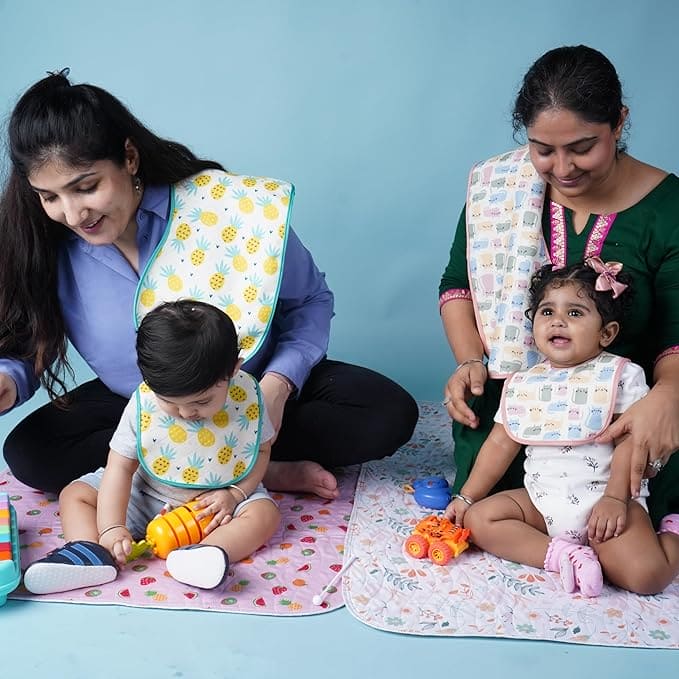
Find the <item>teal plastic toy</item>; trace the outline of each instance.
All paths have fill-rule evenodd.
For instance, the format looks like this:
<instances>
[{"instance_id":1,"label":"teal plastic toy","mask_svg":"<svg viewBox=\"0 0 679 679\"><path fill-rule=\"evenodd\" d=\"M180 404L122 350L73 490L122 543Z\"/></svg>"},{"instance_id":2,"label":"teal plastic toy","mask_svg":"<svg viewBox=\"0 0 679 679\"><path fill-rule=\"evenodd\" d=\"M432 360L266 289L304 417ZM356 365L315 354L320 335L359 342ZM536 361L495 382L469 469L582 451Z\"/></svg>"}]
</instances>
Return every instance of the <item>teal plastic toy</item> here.
<instances>
[{"instance_id":1,"label":"teal plastic toy","mask_svg":"<svg viewBox=\"0 0 679 679\"><path fill-rule=\"evenodd\" d=\"M21 576L17 520L15 511L11 504L7 493L0 493L0 606L5 603L8 595L18 586Z\"/></svg>"}]
</instances>

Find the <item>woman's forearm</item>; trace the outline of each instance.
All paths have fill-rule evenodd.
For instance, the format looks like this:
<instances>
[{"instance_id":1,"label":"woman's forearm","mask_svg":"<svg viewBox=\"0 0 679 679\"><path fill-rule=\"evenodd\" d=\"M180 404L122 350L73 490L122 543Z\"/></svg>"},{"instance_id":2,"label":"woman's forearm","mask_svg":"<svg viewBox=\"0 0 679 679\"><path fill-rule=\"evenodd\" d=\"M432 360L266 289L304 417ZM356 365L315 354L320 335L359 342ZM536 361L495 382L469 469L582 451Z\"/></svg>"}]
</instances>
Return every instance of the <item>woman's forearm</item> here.
<instances>
[{"instance_id":1,"label":"woman's forearm","mask_svg":"<svg viewBox=\"0 0 679 679\"><path fill-rule=\"evenodd\" d=\"M473 305L470 300L461 299L448 301L441 309L441 316L445 333L457 363L459 364L469 359L484 357L484 348L477 328Z\"/></svg>"}]
</instances>

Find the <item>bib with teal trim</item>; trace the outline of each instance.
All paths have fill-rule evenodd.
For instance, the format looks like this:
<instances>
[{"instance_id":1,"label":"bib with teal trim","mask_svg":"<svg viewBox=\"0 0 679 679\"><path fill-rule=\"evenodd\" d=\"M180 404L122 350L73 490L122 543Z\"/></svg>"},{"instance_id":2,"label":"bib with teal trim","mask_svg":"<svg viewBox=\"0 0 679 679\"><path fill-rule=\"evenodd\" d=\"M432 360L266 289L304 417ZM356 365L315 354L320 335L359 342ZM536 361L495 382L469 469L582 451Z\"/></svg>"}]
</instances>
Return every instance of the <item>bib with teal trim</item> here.
<instances>
[{"instance_id":1,"label":"bib with teal trim","mask_svg":"<svg viewBox=\"0 0 679 679\"><path fill-rule=\"evenodd\" d=\"M513 372L535 365L542 358L533 343L531 325L524 313L527 307L529 278L534 272L549 261L549 253L543 236L541 218L545 195L545 185L531 163L527 146L476 164L470 173L466 206L468 274L477 323L488 358L488 372L492 378L502 378Z\"/></svg>"},{"instance_id":2,"label":"bib with teal trim","mask_svg":"<svg viewBox=\"0 0 679 679\"><path fill-rule=\"evenodd\" d=\"M137 447L140 464L149 475L161 482L178 487L203 489L220 488L236 482L247 475L256 461L259 451L262 406L259 386L256 380L246 372L240 371L231 380L225 405L211 420L190 421L172 417L163 412L154 394L144 382L136 389L137 413Z\"/></svg>"},{"instance_id":3,"label":"bib with teal trim","mask_svg":"<svg viewBox=\"0 0 679 679\"><path fill-rule=\"evenodd\" d=\"M505 383L500 406L503 423L508 434L512 439L522 444L565 445L584 443L598 436L609 424L614 413L619 381L624 367L629 360L603 351L599 356L586 363L570 368L553 368L548 361L544 361L526 370L515 373L509 377Z\"/></svg>"},{"instance_id":4,"label":"bib with teal trim","mask_svg":"<svg viewBox=\"0 0 679 679\"><path fill-rule=\"evenodd\" d=\"M291 184L273 179L239 176L216 170L207 170L171 187L170 218L164 235L141 276L135 299L135 323L137 327L145 314L162 302L190 298L213 304L227 313L236 325L242 358L246 360L255 354L268 332L278 296L294 190Z\"/></svg>"}]
</instances>

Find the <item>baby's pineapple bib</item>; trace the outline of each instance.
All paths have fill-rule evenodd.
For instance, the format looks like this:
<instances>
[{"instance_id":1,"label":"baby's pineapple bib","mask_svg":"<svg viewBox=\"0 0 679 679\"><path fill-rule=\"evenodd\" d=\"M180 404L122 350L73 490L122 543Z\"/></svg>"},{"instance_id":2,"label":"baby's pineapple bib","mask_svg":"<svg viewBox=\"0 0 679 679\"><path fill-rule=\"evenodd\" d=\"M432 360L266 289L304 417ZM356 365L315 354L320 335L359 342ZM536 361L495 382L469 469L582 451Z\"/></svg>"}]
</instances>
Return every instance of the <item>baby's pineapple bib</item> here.
<instances>
[{"instance_id":1,"label":"baby's pineapple bib","mask_svg":"<svg viewBox=\"0 0 679 679\"><path fill-rule=\"evenodd\" d=\"M144 382L136 389L137 415L137 447L140 464L151 477L173 486L199 489L220 488L236 482L248 474L258 457L261 425L261 399L259 386L256 380L246 372L239 371L230 383L227 400L223 408L209 420L190 421L171 417L162 411L154 394Z\"/></svg>"},{"instance_id":2,"label":"baby's pineapple bib","mask_svg":"<svg viewBox=\"0 0 679 679\"><path fill-rule=\"evenodd\" d=\"M135 323L137 327L146 313L163 302L186 298L200 300L218 307L230 316L237 330L242 358L246 361L256 353L269 329L280 286L294 188L291 184L273 179L239 176L216 170L208 170L172 186L170 217L165 233L140 278L135 301Z\"/></svg>"},{"instance_id":3,"label":"baby's pineapple bib","mask_svg":"<svg viewBox=\"0 0 679 679\"><path fill-rule=\"evenodd\" d=\"M474 165L470 174L466 205L468 274L477 322L488 358L488 369L490 377L499 378L537 363L541 356L533 344L531 324L524 314L527 304L528 281L535 271L551 260L543 237L541 219L546 187L531 164L527 146Z\"/></svg>"},{"instance_id":4,"label":"baby's pineapple bib","mask_svg":"<svg viewBox=\"0 0 679 679\"><path fill-rule=\"evenodd\" d=\"M584 443L598 436L609 424L613 416L620 377L628 359L603 351L599 356L583 364L570 368L553 368L548 361L544 361L526 370L515 373L506 380L500 404L502 419L508 435L514 440L521 444L564 445Z\"/></svg>"}]
</instances>

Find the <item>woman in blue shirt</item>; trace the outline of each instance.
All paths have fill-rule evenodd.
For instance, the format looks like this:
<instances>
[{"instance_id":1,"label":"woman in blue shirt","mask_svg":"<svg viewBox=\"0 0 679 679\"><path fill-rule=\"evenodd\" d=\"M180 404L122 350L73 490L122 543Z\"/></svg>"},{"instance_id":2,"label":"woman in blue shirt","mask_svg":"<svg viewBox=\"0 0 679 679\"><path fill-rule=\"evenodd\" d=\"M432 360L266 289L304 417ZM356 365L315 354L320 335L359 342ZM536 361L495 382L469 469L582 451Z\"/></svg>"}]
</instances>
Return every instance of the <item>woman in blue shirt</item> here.
<instances>
[{"instance_id":1,"label":"woman in blue shirt","mask_svg":"<svg viewBox=\"0 0 679 679\"><path fill-rule=\"evenodd\" d=\"M139 277L164 234L169 218L171 185L207 169L222 169L218 163L198 158L184 145L158 137L140 123L116 98L101 88L84 84L72 86L63 71L40 80L21 97L10 118L9 133L11 171L0 205L0 413L28 401L42 382L52 401L29 415L7 438L3 454L14 475L29 486L55 492L77 477L105 464L111 436L126 403L141 379L135 360L133 308ZM410 395L390 379L366 369L326 358L334 298L310 255L293 231L289 230L278 301L268 335L258 352L243 368L259 379L263 398L277 434L265 483L269 489L314 492L325 498L336 497L336 481L329 468L387 456L409 439L417 418L417 407ZM69 340L98 377L63 396L68 369L67 346Z\"/></svg>"}]
</instances>

